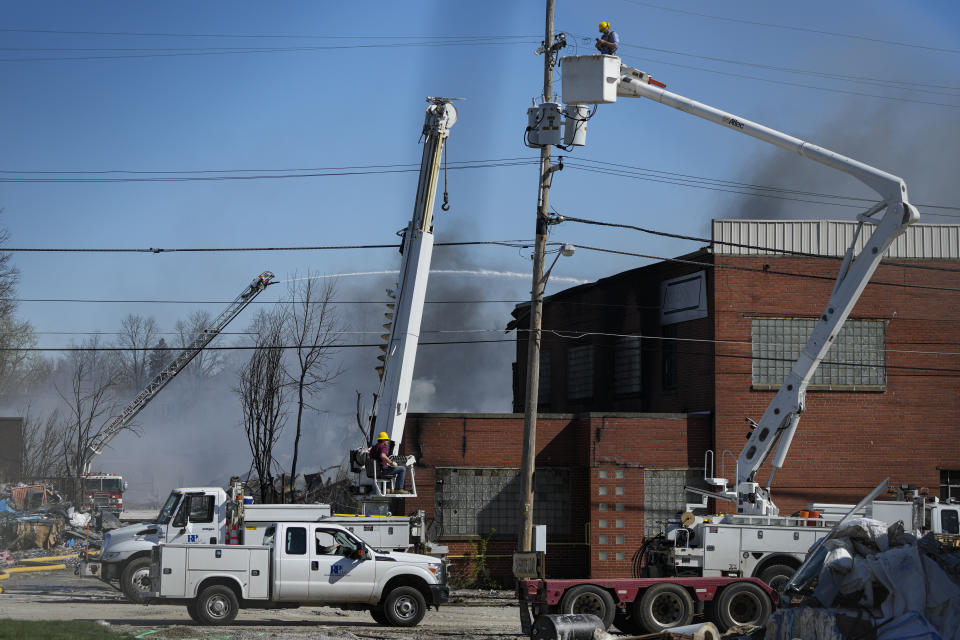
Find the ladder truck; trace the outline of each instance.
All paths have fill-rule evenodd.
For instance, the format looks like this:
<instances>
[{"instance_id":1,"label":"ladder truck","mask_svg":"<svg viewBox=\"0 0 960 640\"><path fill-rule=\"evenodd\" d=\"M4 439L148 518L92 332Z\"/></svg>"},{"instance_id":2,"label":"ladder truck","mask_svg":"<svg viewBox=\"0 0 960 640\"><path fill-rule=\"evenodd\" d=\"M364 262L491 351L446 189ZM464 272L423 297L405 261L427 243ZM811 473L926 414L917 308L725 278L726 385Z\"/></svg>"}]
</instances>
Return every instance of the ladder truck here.
<instances>
[{"instance_id":1,"label":"ladder truck","mask_svg":"<svg viewBox=\"0 0 960 640\"><path fill-rule=\"evenodd\" d=\"M879 194L879 202L857 217L859 223L844 256L831 296L801 354L759 421L750 421L752 430L737 462L735 484L730 488L725 478L706 479L722 493L702 492L702 507L707 507L706 498L724 498L737 503L736 516L701 517L689 512L663 537L643 546L638 553L648 561L642 577L617 579L549 580L521 580L518 586L523 630L531 629L528 605L535 616L546 613L592 613L630 633L656 632L689 624L696 613L705 613L723 630L735 624L763 624L776 597L768 583L785 582L802 561L812 544L829 532L821 520L782 518L769 493L774 474L782 467L805 406L805 392L812 377L840 331L890 244L920 217L910 200L903 179L813 144L671 92L644 72L622 64L616 55L566 57L561 60L566 144L584 145L588 104L612 104L619 97L643 97L707 120L800 155L857 178ZM529 117L535 129L552 114L561 113L559 105L551 103L539 106L540 112ZM549 131L533 131L527 137L542 144L555 144L556 127ZM854 253L859 237L866 224L874 229L860 253ZM756 476L771 454L771 473L763 487Z\"/></svg>"},{"instance_id":2,"label":"ladder truck","mask_svg":"<svg viewBox=\"0 0 960 640\"><path fill-rule=\"evenodd\" d=\"M415 457L397 455L405 425L434 242L433 213L441 160L445 143L458 115L451 98L429 97L422 134L424 143L419 179L412 219L402 234L401 252L402 258L397 290L388 290L388 295L396 301L389 304L384 327L390 331L382 337L387 341L377 369L381 381L371 410L367 446L350 452L351 470L358 474L357 491L365 512L385 513L386 501L392 498L408 498L417 496L414 474ZM368 447L374 444L377 432L385 432L391 437L390 454L393 461L406 467L410 487L408 493L391 493L390 480L379 476L380 463L366 454Z\"/></svg>"},{"instance_id":3,"label":"ladder truck","mask_svg":"<svg viewBox=\"0 0 960 640\"><path fill-rule=\"evenodd\" d=\"M210 327L203 329L134 399L88 444L88 453L84 466L84 474L89 474L92 462L115 437L128 426L133 420L177 374L181 372L212 340L264 290L273 282L274 274L269 271L264 271L253 279L244 289L223 311L212 323Z\"/></svg>"}]
</instances>

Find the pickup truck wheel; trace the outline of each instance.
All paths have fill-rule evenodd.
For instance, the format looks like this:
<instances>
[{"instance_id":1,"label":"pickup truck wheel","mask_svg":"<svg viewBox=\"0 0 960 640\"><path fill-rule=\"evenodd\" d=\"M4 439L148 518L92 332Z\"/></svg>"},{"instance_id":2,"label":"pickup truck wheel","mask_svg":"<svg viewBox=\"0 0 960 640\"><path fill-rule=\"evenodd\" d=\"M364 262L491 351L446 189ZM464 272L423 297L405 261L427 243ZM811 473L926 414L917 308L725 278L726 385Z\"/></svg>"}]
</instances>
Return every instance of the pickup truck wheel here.
<instances>
[{"instance_id":1,"label":"pickup truck wheel","mask_svg":"<svg viewBox=\"0 0 960 640\"><path fill-rule=\"evenodd\" d=\"M384 602L384 615L389 625L404 627L411 627L417 625L425 615L426 609L426 602L424 596L415 587L401 586L393 589L387 596Z\"/></svg>"},{"instance_id":2,"label":"pickup truck wheel","mask_svg":"<svg viewBox=\"0 0 960 640\"><path fill-rule=\"evenodd\" d=\"M151 560L147 557L140 557L132 560L127 564L122 573L121 580L121 584L122 590L129 601L136 603L142 603L145 598L145 594L151 590L149 575Z\"/></svg>"},{"instance_id":3,"label":"pickup truck wheel","mask_svg":"<svg viewBox=\"0 0 960 640\"><path fill-rule=\"evenodd\" d=\"M186 607L189 615L192 620L201 625L204 621L200 618L198 613L196 601L191 601Z\"/></svg>"},{"instance_id":4,"label":"pickup truck wheel","mask_svg":"<svg viewBox=\"0 0 960 640\"><path fill-rule=\"evenodd\" d=\"M714 611L719 628L724 631L735 625L751 625L760 626L764 625L772 610L772 604L768 595L760 586L747 582L737 582L724 587L717 599Z\"/></svg>"},{"instance_id":5,"label":"pickup truck wheel","mask_svg":"<svg viewBox=\"0 0 960 640\"><path fill-rule=\"evenodd\" d=\"M370 609L370 613L375 622L381 625L388 626L391 624L386 617L383 609L379 607L374 607Z\"/></svg>"},{"instance_id":6,"label":"pickup truck wheel","mask_svg":"<svg viewBox=\"0 0 960 640\"><path fill-rule=\"evenodd\" d=\"M758 576L775 591L780 591L782 587L795 573L795 569L783 564L776 564L767 568Z\"/></svg>"},{"instance_id":7,"label":"pickup truck wheel","mask_svg":"<svg viewBox=\"0 0 960 640\"><path fill-rule=\"evenodd\" d=\"M673 627L689 625L694 617L694 605L693 600L688 591L680 585L672 583L661 583L648 588L634 606L634 617L651 633L657 633Z\"/></svg>"},{"instance_id":8,"label":"pickup truck wheel","mask_svg":"<svg viewBox=\"0 0 960 640\"><path fill-rule=\"evenodd\" d=\"M613 598L608 591L593 585L579 585L568 590L563 597L560 604L560 612L564 614L591 614L600 618L604 625L604 629L608 629L613 622L616 612L616 608Z\"/></svg>"},{"instance_id":9,"label":"pickup truck wheel","mask_svg":"<svg viewBox=\"0 0 960 640\"><path fill-rule=\"evenodd\" d=\"M236 617L239 608L237 599L232 589L222 585L213 585L203 590L198 597L196 603L196 611L202 625L221 625L230 623Z\"/></svg>"}]
</instances>

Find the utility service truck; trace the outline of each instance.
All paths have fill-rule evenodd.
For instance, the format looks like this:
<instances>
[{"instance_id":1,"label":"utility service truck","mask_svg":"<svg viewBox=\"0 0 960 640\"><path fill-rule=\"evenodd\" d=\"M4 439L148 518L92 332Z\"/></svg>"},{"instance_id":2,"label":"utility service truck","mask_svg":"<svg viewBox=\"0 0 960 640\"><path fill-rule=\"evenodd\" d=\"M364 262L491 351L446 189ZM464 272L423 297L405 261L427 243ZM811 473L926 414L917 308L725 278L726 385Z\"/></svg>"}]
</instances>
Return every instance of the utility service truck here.
<instances>
[{"instance_id":1,"label":"utility service truck","mask_svg":"<svg viewBox=\"0 0 960 640\"><path fill-rule=\"evenodd\" d=\"M270 525L264 532L262 546L165 544L154 548L151 560L148 601L163 604L184 604L192 620L205 625L229 624L242 608L272 609L305 606L331 606L345 609L368 610L375 621L383 625L409 627L418 625L430 605L438 607L449 600L445 562L433 556L376 550L342 526L325 522L313 523L279 522Z\"/></svg>"},{"instance_id":2,"label":"utility service truck","mask_svg":"<svg viewBox=\"0 0 960 640\"><path fill-rule=\"evenodd\" d=\"M526 633L532 625L528 612L528 604L535 616L545 613L592 613L628 632L655 632L689 623L696 613L707 613L723 629L733 624L762 624L770 611L769 583L782 583L800 564L813 544L828 531L825 518L781 517L770 496L771 479L783 464L805 405L805 390L892 241L920 218L916 208L909 203L906 184L898 177L834 152L665 90L665 86L646 73L622 64L618 56L592 55L561 59L564 102L568 105L563 111L557 103L544 103L531 115L527 138L540 144L584 145L589 104L614 103L618 97L644 97L764 141L855 177L878 193L881 200L858 217L858 225L842 261L838 278L825 309L819 318L802 352L759 422L750 421L752 430L735 466L736 482L729 488L725 478L708 477L706 481L721 492L689 490L702 495L700 505L690 505L681 522L671 523L665 535L646 542L638 552L639 578L613 580L520 580L521 622ZM691 507L707 508L709 498L732 500L736 513L728 516L694 516ZM563 141L557 127L540 127L553 120L547 116L562 112L566 117ZM772 453L771 471L765 487L760 484L756 475ZM861 251L854 255L861 231L865 225L873 228ZM712 454L708 454L705 474L712 476Z\"/></svg>"}]
</instances>

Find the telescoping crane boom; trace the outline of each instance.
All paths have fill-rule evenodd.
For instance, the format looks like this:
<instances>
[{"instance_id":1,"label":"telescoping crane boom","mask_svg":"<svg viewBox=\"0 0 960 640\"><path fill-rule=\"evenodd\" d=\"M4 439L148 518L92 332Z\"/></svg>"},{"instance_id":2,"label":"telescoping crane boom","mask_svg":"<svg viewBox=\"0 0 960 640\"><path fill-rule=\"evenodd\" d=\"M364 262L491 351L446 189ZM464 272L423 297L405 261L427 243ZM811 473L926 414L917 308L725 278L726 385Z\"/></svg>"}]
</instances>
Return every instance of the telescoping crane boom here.
<instances>
[{"instance_id":1,"label":"telescoping crane boom","mask_svg":"<svg viewBox=\"0 0 960 640\"><path fill-rule=\"evenodd\" d=\"M392 439L391 455L395 455L402 438L407 413L434 242L433 227L433 212L443 147L459 114L449 98L429 97L423 129L423 151L415 204L411 221L402 234L401 252L402 258L397 290L388 292L396 301L388 305L386 328L390 330L382 360L379 389L372 411L370 436L373 440L378 432L386 432ZM386 488L384 481L368 477L368 483L361 482L361 487L372 487L372 497L384 497ZM416 493L413 472L414 456L408 456L400 462L408 467L411 490L402 497L414 497ZM376 473L377 463L372 461L367 466Z\"/></svg>"},{"instance_id":2,"label":"telescoping crane boom","mask_svg":"<svg viewBox=\"0 0 960 640\"><path fill-rule=\"evenodd\" d=\"M758 422L750 422L753 429L738 459L736 486L730 490L725 479L714 479L723 489L722 497L736 501L738 513L774 516L779 513L770 496L770 486L777 470L782 467L805 406L805 392L811 379L842 327L891 243L920 217L917 209L909 203L906 184L901 178L824 148L668 91L646 73L622 64L617 56L596 55L564 58L562 62L563 100L569 105L612 103L619 97L644 97L774 145L855 177L878 193L881 201L857 216L858 225L846 251L831 295L796 363ZM771 471L765 487L761 487L755 476L772 452ZM873 231L860 253L853 255L864 224L873 225Z\"/></svg>"},{"instance_id":3,"label":"telescoping crane boom","mask_svg":"<svg viewBox=\"0 0 960 640\"><path fill-rule=\"evenodd\" d=\"M273 281L274 274L269 271L264 271L255 278L224 310L212 323L210 327L204 329L194 337L191 343L187 346L107 425L96 439L89 444L89 455L85 464L84 473L89 473L93 458L99 454L173 378L185 368L193 359L200 352Z\"/></svg>"}]
</instances>

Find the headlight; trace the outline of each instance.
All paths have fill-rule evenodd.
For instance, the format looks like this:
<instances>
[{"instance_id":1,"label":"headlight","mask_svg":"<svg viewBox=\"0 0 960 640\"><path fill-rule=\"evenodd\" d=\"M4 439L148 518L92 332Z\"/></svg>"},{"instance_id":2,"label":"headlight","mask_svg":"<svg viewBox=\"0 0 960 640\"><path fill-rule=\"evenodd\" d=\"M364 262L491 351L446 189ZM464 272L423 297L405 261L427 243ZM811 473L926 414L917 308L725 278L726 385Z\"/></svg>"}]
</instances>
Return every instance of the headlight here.
<instances>
[{"instance_id":1,"label":"headlight","mask_svg":"<svg viewBox=\"0 0 960 640\"><path fill-rule=\"evenodd\" d=\"M428 571L435 576L439 576L440 574L440 565L428 565Z\"/></svg>"}]
</instances>

